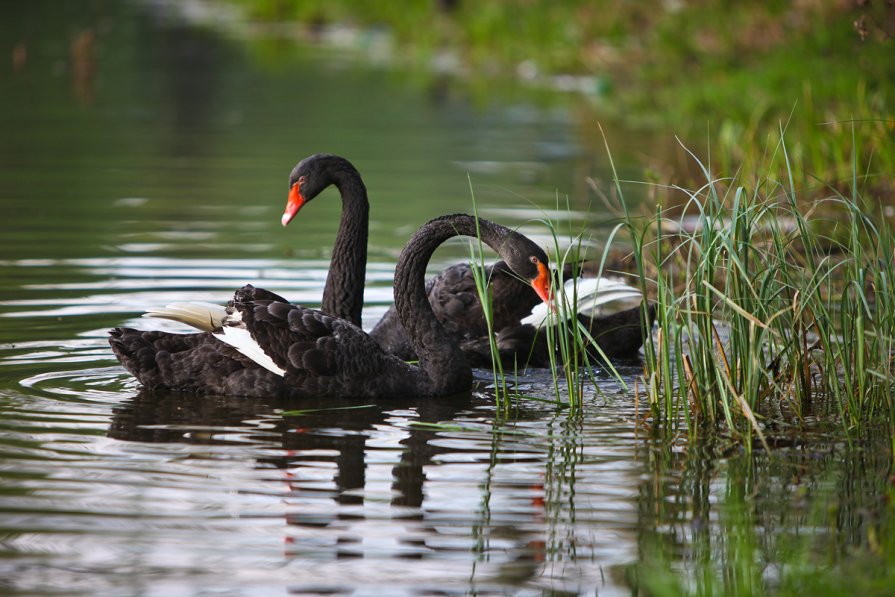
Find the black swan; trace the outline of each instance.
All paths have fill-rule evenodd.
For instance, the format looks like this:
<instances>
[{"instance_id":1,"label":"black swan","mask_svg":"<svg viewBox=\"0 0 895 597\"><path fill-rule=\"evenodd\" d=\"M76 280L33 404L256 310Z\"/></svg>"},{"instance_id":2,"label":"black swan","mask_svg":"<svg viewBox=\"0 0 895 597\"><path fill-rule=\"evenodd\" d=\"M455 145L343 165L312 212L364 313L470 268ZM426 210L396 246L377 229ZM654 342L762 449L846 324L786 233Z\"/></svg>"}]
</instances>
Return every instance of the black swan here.
<instances>
[{"instance_id":1,"label":"black swan","mask_svg":"<svg viewBox=\"0 0 895 597\"><path fill-rule=\"evenodd\" d=\"M290 173L288 202L281 221L285 227L303 206L330 185L335 185L340 191L342 202L341 220L324 292L321 310L350 320L359 325L363 296L368 226L369 204L365 186L357 169L346 158L328 154L317 154L300 161ZM524 320L541 300L531 287L513 275L506 263L499 261L486 268L492 295L493 324L502 360L506 363L542 367L549 366L544 318L534 322ZM487 337L487 326L477 292L471 267L467 264L458 264L447 268L426 283L426 291L435 314L450 336L458 342L473 366L492 366L490 348ZM645 323L639 305L608 316L594 316L595 300L640 298L638 291L602 278L580 279L578 320L584 325L606 355L612 358L634 357L642 346L644 331L652 327L655 311L651 306ZM407 360L415 359L416 355L393 305L369 334L385 351ZM562 278L569 280L572 268L567 265Z\"/></svg>"},{"instance_id":2,"label":"black swan","mask_svg":"<svg viewBox=\"0 0 895 597\"><path fill-rule=\"evenodd\" d=\"M394 281L395 306L420 363L417 367L383 351L375 341L352 322L289 303L277 295L249 285L238 290L226 309L193 304L186 306L182 318L165 310L164 316L213 331L185 335L117 327L110 331L110 344L119 361L147 388L205 393L287 397L360 397L368 399L443 396L468 390L472 383L471 369L459 347L438 322L426 296L424 280L425 268L434 250L447 239L458 235L477 236L477 221L471 216L461 214L439 217L422 226L406 244L398 260ZM523 235L486 220L477 219L480 240L498 252L513 271L532 286L544 301L548 301L550 280L547 257L543 250Z\"/></svg>"}]
</instances>

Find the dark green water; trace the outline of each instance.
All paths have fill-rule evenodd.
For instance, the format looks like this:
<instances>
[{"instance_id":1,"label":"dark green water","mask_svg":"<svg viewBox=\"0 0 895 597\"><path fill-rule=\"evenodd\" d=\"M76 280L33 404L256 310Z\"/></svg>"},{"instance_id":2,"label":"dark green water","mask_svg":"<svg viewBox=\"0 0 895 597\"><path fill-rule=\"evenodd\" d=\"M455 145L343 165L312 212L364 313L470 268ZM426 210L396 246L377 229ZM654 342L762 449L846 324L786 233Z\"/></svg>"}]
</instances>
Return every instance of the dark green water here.
<instances>
[{"instance_id":1,"label":"dark green water","mask_svg":"<svg viewBox=\"0 0 895 597\"><path fill-rule=\"evenodd\" d=\"M425 594L578 592L627 595L640 583L632 567L659 552L696 587L706 564L732 591L778 579L784 547L807 537L834 551L864 544L891 462L891 453L873 443L848 446L819 432L778 444L771 454L742 455L735 447L652 438L633 393L610 381L589 390L579 414L526 400L506 414L496 409L483 372L478 391L459 399L384 404L282 417L282 408L326 409L357 404L282 404L258 400L145 395L113 358L104 336L112 325L165 326L139 317L144 309L178 300L226 301L233 289L250 281L309 305L319 301L340 206L331 190L284 230L279 226L290 168L302 157L322 150L347 155L363 173L373 203L365 321L370 326L390 301L390 279L397 253L410 232L431 216L471 209L470 178L481 213L546 241L547 229L532 220L568 197L572 219L601 239L611 222L587 191L586 176L606 177L605 160L591 145L593 123L580 124L574 98L533 96L519 89L495 89L494 100L473 99L463 83L388 71L340 51L237 41L154 3L42 2L3 6L0 78L0 481L0 590L36 594L282 594L286 593ZM524 377L524 392L550 398L552 384L542 373ZM432 269L464 257L464 246L440 250ZM638 369L622 371L632 386ZM617 161L637 164L624 150ZM636 146L633 132L620 146Z\"/></svg>"}]
</instances>

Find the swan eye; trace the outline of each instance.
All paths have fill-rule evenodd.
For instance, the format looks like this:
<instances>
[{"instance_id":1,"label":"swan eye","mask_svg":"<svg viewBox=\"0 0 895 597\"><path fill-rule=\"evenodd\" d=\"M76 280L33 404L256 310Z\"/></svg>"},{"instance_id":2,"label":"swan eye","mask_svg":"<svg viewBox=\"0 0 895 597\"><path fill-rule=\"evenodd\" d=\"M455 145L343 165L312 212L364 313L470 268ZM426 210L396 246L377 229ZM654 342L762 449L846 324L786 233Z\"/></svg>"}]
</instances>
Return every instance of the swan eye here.
<instances>
[{"instance_id":1,"label":"swan eye","mask_svg":"<svg viewBox=\"0 0 895 597\"><path fill-rule=\"evenodd\" d=\"M300 185L304 184L305 181L305 177L301 175L297 181L298 184Z\"/></svg>"},{"instance_id":2,"label":"swan eye","mask_svg":"<svg viewBox=\"0 0 895 597\"><path fill-rule=\"evenodd\" d=\"M529 259L533 264L537 264L539 263L539 259L535 256L530 256Z\"/></svg>"}]
</instances>

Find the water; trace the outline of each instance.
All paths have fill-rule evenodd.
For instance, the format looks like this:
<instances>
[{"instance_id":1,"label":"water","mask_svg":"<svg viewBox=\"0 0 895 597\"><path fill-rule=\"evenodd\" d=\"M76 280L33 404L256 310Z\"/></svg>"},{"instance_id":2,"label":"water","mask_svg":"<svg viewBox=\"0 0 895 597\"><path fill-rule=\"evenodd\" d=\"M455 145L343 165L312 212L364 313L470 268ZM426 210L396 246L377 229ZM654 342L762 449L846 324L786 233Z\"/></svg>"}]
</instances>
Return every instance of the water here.
<instances>
[{"instance_id":1,"label":"water","mask_svg":"<svg viewBox=\"0 0 895 597\"><path fill-rule=\"evenodd\" d=\"M865 540L869 513L878 510L892 453L874 443L842 444L819 421L812 435L772 432L773 452L746 456L732 443L687 441L654 433L633 387L638 367L621 370L628 389L608 379L588 391L582 411L574 413L537 400L523 400L507 413L496 408L483 371L472 394L452 399L375 404L274 401L145 394L112 357L105 330L116 325L175 328L175 324L139 318L144 309L177 300L225 301L234 288L251 281L311 306L319 301L341 205L332 190L313 203L286 230L279 227L289 171L297 160L322 150L348 155L363 173L373 204L364 324L372 325L391 300L390 281L396 254L414 228L432 216L471 209L470 183L482 213L546 241L546 229L532 220L568 197L573 222L587 222L596 242L612 219L597 211L584 179L607 175L569 96L533 97L518 89L502 89L498 101L478 102L463 82L427 79L368 63L349 53L271 43L244 44L214 30L187 23L164 4L68 2L4 6L1 37L20 62L3 66L0 103L0 384L0 588L11 592L144 595L325 593L380 594L631 593L640 583L634 567L660 548L685 578L706 562L733 560L734 537L748 536L766 554L757 575L771 584L781 571L776 552L786 542L814 536L842 549ZM549 399L552 382L542 373L524 377L520 391ZM432 270L465 257L462 243L439 250Z\"/></svg>"}]
</instances>

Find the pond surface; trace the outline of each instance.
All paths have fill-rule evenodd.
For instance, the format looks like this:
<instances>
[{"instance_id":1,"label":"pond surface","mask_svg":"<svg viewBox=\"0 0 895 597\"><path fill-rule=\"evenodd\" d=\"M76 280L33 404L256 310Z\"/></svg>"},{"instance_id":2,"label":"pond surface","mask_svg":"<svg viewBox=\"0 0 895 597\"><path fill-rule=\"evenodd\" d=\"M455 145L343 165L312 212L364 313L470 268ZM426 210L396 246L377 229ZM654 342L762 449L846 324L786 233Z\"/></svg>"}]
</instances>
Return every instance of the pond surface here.
<instances>
[{"instance_id":1,"label":"pond surface","mask_svg":"<svg viewBox=\"0 0 895 597\"><path fill-rule=\"evenodd\" d=\"M350 401L285 403L240 398L145 394L112 357L105 330L116 325L174 328L172 324L139 318L143 310L178 300L226 301L233 289L251 281L309 306L319 303L341 204L330 190L285 229L279 227L289 171L296 161L319 150L344 154L361 170L373 201L365 326L375 322L391 300L390 282L397 252L414 228L432 216L472 209L470 185L481 213L547 242L548 231L534 219L556 209L598 240L610 229L612 217L599 211L585 178L607 176L605 160L592 147L594 122L580 123L575 97L542 98L514 88L495 90L496 100L478 101L464 83L391 71L342 50L235 41L213 29L189 24L162 3L35 2L10 5L0 26L5 54L0 93L0 368L0 589L21 593L128 594L491 594L551 592L629 594L641 584L634 566L660 552L685 577L707 564L732 588L779 577L778 550L805 537L842 549L862 542L891 464L891 452L874 443L843 444L819 432L778 441L772 453L743 454L735 447L652 434L634 387L639 367L621 369L626 386L608 379L589 389L577 413L539 400L521 400L506 411L497 408L484 371L473 393L452 399L363 404ZM524 394L551 399L552 381L537 371L519 380ZM726 568L744 537L755 553L745 580ZM456 244L438 251L432 270L464 258L465 247ZM616 161L637 164L623 149Z\"/></svg>"}]
</instances>

